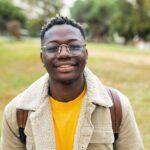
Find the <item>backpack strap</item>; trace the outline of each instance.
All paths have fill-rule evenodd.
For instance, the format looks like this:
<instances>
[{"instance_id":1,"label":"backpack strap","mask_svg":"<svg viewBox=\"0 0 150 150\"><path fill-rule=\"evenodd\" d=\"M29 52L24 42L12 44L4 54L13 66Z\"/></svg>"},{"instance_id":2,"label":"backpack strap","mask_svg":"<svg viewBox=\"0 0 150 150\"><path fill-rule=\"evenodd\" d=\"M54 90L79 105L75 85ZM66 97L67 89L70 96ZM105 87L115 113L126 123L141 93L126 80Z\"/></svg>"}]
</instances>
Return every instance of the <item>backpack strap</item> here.
<instances>
[{"instance_id":1,"label":"backpack strap","mask_svg":"<svg viewBox=\"0 0 150 150\"><path fill-rule=\"evenodd\" d=\"M26 136L24 132L24 131L26 124L29 110L17 109L16 112L17 119L17 123L19 128L19 138L22 144L23 143L25 146L26 142Z\"/></svg>"},{"instance_id":2,"label":"backpack strap","mask_svg":"<svg viewBox=\"0 0 150 150\"><path fill-rule=\"evenodd\" d=\"M114 133L115 141L117 140L119 132L120 124L121 126L122 116L122 109L120 99L116 91L115 90L115 89L108 87L106 87L108 93L112 100L113 104L112 108L111 106L110 109L112 124L112 128Z\"/></svg>"}]
</instances>

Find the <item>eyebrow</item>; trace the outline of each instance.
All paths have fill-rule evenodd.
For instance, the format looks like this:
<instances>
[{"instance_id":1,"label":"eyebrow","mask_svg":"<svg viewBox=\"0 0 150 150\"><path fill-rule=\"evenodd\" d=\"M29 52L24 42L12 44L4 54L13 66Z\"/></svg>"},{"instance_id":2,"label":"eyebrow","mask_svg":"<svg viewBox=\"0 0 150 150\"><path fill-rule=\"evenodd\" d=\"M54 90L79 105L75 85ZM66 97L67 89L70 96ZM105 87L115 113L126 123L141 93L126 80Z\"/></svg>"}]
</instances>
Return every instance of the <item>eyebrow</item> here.
<instances>
[{"instance_id":1,"label":"eyebrow","mask_svg":"<svg viewBox=\"0 0 150 150\"><path fill-rule=\"evenodd\" d=\"M71 42L78 41L83 42L81 40L77 39L68 39L70 40L66 40L65 42L70 43ZM48 42L49 43L54 43L52 42L57 43L61 42L57 40L53 40Z\"/></svg>"}]
</instances>

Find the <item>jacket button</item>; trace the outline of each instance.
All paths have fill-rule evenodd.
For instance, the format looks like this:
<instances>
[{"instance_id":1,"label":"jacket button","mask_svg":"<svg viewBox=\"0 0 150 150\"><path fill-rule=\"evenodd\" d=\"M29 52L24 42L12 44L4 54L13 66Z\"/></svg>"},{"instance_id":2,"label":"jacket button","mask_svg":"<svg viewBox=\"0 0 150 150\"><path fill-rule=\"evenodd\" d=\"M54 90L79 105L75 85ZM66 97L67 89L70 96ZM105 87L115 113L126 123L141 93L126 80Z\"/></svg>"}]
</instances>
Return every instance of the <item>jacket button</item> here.
<instances>
[{"instance_id":1,"label":"jacket button","mask_svg":"<svg viewBox=\"0 0 150 150\"><path fill-rule=\"evenodd\" d=\"M85 145L81 145L81 148L82 150L85 149Z\"/></svg>"}]
</instances>

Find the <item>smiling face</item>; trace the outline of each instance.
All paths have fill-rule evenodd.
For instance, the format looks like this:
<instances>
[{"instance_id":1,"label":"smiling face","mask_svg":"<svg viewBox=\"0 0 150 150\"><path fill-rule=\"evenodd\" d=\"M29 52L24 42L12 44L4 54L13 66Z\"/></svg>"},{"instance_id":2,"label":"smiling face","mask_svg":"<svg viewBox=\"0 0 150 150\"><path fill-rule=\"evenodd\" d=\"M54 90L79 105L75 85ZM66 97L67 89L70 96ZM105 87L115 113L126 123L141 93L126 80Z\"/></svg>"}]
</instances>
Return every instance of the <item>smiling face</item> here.
<instances>
[{"instance_id":1,"label":"smiling face","mask_svg":"<svg viewBox=\"0 0 150 150\"><path fill-rule=\"evenodd\" d=\"M85 42L83 37L81 34L80 30L70 25L63 24L65 25L56 25L49 29L45 34L42 45L46 47L47 47L47 50L43 50L41 54L41 58L49 75L52 81L53 80L63 83L70 83L77 80L78 79L83 77L83 71L86 63L87 55L87 51L84 46L82 51L75 52L75 54L70 50L67 47L67 45L73 46L81 45L79 46L81 46L85 44ZM57 45L61 45L61 48L59 48L60 52L55 53L47 51L49 50L48 48L55 47Z\"/></svg>"}]
</instances>

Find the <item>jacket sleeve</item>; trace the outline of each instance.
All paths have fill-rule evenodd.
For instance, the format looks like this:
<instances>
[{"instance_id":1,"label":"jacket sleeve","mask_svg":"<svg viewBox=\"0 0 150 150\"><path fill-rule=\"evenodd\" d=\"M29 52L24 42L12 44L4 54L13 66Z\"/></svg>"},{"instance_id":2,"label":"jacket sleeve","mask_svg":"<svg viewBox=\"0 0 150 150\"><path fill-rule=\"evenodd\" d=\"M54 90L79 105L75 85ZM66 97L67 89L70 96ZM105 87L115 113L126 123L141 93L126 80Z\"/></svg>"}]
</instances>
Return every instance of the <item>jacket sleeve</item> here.
<instances>
[{"instance_id":1,"label":"jacket sleeve","mask_svg":"<svg viewBox=\"0 0 150 150\"><path fill-rule=\"evenodd\" d=\"M136 122L132 108L129 101L127 97L118 91L119 96L121 101L122 109L122 115L123 113L122 122L120 128L119 136L116 142L116 150L144 150L143 142L142 141L138 127L136 123Z\"/></svg>"},{"instance_id":2,"label":"jacket sleeve","mask_svg":"<svg viewBox=\"0 0 150 150\"><path fill-rule=\"evenodd\" d=\"M0 145L1 149L2 150L23 150L27 149L25 147L20 141L18 137L19 137L18 132L18 128L16 120L16 109L14 109L12 104L11 103L7 105L4 112L3 118L2 129L1 146Z\"/></svg>"}]
</instances>

